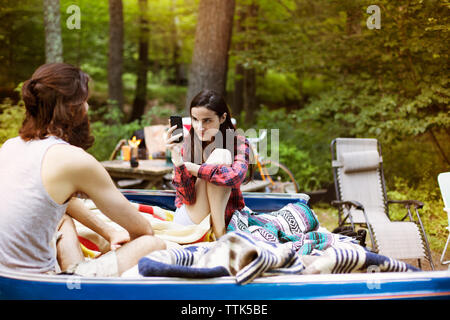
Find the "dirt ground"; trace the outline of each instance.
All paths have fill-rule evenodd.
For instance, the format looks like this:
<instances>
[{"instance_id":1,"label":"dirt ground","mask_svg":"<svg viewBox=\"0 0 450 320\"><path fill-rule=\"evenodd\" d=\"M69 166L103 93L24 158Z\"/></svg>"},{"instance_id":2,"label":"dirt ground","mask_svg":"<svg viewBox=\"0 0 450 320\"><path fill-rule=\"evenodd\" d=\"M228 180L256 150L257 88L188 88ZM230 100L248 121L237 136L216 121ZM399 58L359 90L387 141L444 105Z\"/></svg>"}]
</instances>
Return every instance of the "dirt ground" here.
<instances>
[{"instance_id":1,"label":"dirt ground","mask_svg":"<svg viewBox=\"0 0 450 320\"><path fill-rule=\"evenodd\" d=\"M444 265L440 263L440 259L442 252L433 252L432 250L432 259L435 266L435 270L449 270L450 273L450 264L448 264ZM432 270L430 265L427 260L423 261L422 262L422 268L420 268L424 271L427 271ZM418 266L417 261L418 260L414 260L410 259L411 260L403 260L406 262L414 266ZM446 260L450 259L447 254Z\"/></svg>"}]
</instances>

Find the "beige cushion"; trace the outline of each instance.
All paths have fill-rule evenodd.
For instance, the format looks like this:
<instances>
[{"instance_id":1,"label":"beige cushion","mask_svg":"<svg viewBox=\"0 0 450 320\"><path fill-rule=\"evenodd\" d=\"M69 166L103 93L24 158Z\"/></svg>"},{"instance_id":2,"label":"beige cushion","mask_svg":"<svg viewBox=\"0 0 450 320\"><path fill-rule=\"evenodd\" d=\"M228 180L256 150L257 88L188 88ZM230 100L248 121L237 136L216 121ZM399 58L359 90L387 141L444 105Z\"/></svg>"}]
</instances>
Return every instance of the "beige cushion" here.
<instances>
[{"instance_id":1,"label":"beige cushion","mask_svg":"<svg viewBox=\"0 0 450 320\"><path fill-rule=\"evenodd\" d=\"M374 170L378 168L381 159L377 151L372 150L368 151L348 152L341 155L341 159L344 171L346 173L360 172Z\"/></svg>"}]
</instances>

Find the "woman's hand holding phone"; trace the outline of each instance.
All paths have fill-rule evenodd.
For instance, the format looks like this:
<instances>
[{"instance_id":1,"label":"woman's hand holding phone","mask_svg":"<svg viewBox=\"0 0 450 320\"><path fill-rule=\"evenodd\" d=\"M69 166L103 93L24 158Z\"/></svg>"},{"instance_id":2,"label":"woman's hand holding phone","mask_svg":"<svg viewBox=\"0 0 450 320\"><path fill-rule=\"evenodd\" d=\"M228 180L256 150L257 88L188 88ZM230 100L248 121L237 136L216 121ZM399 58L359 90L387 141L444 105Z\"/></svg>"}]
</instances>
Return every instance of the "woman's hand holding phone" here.
<instances>
[{"instance_id":1,"label":"woman's hand holding phone","mask_svg":"<svg viewBox=\"0 0 450 320\"><path fill-rule=\"evenodd\" d=\"M175 134L177 135L172 136L173 131L177 129L177 125L175 125L167 129L169 130L165 132L164 137L164 141L167 149L171 151L171 156L172 162L176 167L180 166L185 163L184 162L182 157L181 152L182 143L176 143L176 142L179 138L183 136L183 133Z\"/></svg>"}]
</instances>

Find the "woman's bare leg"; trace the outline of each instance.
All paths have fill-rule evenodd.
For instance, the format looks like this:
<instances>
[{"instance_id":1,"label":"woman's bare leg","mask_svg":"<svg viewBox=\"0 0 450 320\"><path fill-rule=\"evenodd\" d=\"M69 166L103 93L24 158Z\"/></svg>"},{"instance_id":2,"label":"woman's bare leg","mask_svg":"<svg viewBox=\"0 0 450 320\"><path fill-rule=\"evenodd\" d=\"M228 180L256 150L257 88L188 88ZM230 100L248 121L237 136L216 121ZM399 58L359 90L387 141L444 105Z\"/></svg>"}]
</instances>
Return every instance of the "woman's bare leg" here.
<instances>
[{"instance_id":1,"label":"woman's bare leg","mask_svg":"<svg viewBox=\"0 0 450 320\"><path fill-rule=\"evenodd\" d=\"M207 194L207 184L208 184L205 180L201 179L197 179L195 186L196 199L195 203L190 205L186 205L187 212L190 218L195 224L199 224L210 212L210 206Z\"/></svg>"},{"instance_id":2,"label":"woman's bare leg","mask_svg":"<svg viewBox=\"0 0 450 320\"><path fill-rule=\"evenodd\" d=\"M212 229L217 239L226 233L225 222L225 211L231 192L231 187L218 186L211 183L207 183L207 195L209 200L210 206L211 219Z\"/></svg>"},{"instance_id":3,"label":"woman's bare leg","mask_svg":"<svg viewBox=\"0 0 450 320\"><path fill-rule=\"evenodd\" d=\"M231 192L231 187L225 186L221 186L215 185L211 183L206 184L207 193L208 201L209 199L211 218L212 228L215 235L217 239L226 233L225 222L225 212L226 208ZM232 157L230 152L226 149L215 149L210 155L205 163L212 164L218 164L227 165L231 166L232 162Z\"/></svg>"},{"instance_id":4,"label":"woman's bare leg","mask_svg":"<svg viewBox=\"0 0 450 320\"><path fill-rule=\"evenodd\" d=\"M186 205L187 211L192 221L197 224L201 222L208 214L211 214L211 222L213 231L217 239L225 233L225 211L231 192L231 187L222 186L218 186L201 179L197 179L196 186L196 202L192 205ZM231 153L225 149L215 149L207 159L206 163L211 164L218 164L231 165Z\"/></svg>"}]
</instances>

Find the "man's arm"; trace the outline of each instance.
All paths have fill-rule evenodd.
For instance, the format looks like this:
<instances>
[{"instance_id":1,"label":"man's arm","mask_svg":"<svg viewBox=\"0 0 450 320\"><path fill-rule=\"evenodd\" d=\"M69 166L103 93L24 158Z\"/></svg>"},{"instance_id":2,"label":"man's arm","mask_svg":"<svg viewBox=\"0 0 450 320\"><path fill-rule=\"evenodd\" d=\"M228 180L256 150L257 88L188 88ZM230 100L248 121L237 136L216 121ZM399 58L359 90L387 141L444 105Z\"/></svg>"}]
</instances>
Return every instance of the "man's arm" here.
<instances>
[{"instance_id":1,"label":"man's arm","mask_svg":"<svg viewBox=\"0 0 450 320\"><path fill-rule=\"evenodd\" d=\"M88 228L97 233L104 238L109 242L112 250L116 249L126 242L130 241L130 237L127 231L123 230L118 230L104 221L95 213L86 207L82 200L76 198L72 198L69 202L66 212L67 214Z\"/></svg>"},{"instance_id":2,"label":"man's arm","mask_svg":"<svg viewBox=\"0 0 450 320\"><path fill-rule=\"evenodd\" d=\"M128 231L131 239L144 235L153 235L153 231L150 224L130 203L121 192L117 189L109 175L102 165L91 155L79 148L68 145L56 145L49 149L44 159L42 171L44 185L50 196L58 203L70 200L72 195L77 192L81 192L87 195L105 215Z\"/></svg>"}]
</instances>

